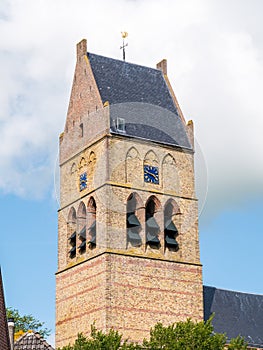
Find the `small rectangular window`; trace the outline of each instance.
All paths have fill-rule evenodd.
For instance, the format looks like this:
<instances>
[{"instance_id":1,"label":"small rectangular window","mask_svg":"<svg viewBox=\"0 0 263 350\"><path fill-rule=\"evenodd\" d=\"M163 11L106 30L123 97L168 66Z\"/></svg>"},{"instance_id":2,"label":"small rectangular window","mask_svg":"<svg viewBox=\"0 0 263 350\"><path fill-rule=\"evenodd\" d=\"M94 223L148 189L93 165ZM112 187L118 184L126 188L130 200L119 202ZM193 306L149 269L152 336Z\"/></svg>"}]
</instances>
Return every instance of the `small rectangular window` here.
<instances>
[{"instance_id":1,"label":"small rectangular window","mask_svg":"<svg viewBox=\"0 0 263 350\"><path fill-rule=\"evenodd\" d=\"M83 123L81 123L80 126L80 137L83 137L84 133L83 127Z\"/></svg>"},{"instance_id":2,"label":"small rectangular window","mask_svg":"<svg viewBox=\"0 0 263 350\"><path fill-rule=\"evenodd\" d=\"M124 118L119 118L118 116L116 123L116 127L118 131L124 132L126 131L125 120Z\"/></svg>"}]
</instances>

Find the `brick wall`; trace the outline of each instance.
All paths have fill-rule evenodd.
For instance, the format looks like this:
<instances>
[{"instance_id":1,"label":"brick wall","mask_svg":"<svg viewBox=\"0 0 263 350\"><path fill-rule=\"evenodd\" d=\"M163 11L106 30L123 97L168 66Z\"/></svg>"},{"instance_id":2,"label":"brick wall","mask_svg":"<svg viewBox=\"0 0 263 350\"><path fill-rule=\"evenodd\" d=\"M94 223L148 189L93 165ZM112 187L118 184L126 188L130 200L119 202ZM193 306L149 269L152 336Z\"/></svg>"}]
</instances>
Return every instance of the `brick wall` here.
<instances>
[{"instance_id":1,"label":"brick wall","mask_svg":"<svg viewBox=\"0 0 263 350\"><path fill-rule=\"evenodd\" d=\"M136 341L140 341L149 335L149 329L157 322L161 322L166 325L179 320L185 320L190 316L194 321L203 319L202 300L202 285L201 266L132 256L113 253L105 253L75 266L57 275L57 296L56 303L57 307L56 340L56 346L62 346L74 341L79 331L87 335L90 331L90 326L95 320L97 328L107 331L111 328L118 330L127 338Z\"/></svg>"},{"instance_id":2,"label":"brick wall","mask_svg":"<svg viewBox=\"0 0 263 350\"><path fill-rule=\"evenodd\" d=\"M195 194L193 153L176 148L118 135L109 135L110 111L109 106L103 106L86 54L86 41L78 44L76 68L65 129L60 137L61 205L59 212L58 263L56 301L56 346L62 346L74 341L78 332L89 333L91 324L95 321L99 329L108 330L112 327L118 330L131 340L140 341L147 336L150 329L158 320L166 324L189 318L199 320L203 318L202 270L199 257L198 214L197 201ZM76 212L77 248L81 242L78 235L80 228L79 220L83 226L83 217L79 217L79 210L84 207L87 214L85 227L89 227L88 208L91 198L96 202L96 226L97 230L96 247L87 246L86 251L81 253L78 249L74 258L69 257L69 245L70 229L69 216L72 211ZM141 225L139 234L142 242L141 246L134 246L128 241L126 224L127 200L132 193L136 199L136 213ZM160 228L159 237L161 245L157 248L146 244L145 219L146 205L151 198L155 204L155 218ZM168 202L174 207L172 219L178 230L179 249L169 249L165 246L164 227L164 210ZM158 167L160 179L159 184L152 184L144 182L143 166L148 164ZM81 191L79 187L79 175L87 171L87 188ZM189 136L193 136L193 127L189 125Z\"/></svg>"}]
</instances>

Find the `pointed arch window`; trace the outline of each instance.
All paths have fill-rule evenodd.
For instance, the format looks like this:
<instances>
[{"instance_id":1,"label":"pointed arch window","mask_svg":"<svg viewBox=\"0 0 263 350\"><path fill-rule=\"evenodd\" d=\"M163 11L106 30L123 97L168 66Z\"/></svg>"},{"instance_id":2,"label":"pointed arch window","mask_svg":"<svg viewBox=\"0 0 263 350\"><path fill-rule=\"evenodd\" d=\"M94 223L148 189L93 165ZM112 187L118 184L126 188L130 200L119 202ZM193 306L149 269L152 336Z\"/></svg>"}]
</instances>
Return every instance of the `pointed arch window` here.
<instances>
[{"instance_id":1,"label":"pointed arch window","mask_svg":"<svg viewBox=\"0 0 263 350\"><path fill-rule=\"evenodd\" d=\"M96 211L97 209L95 200L92 196L89 201L88 208L88 216L89 214L88 222L89 226L88 231L88 243L90 248L95 248L96 246L96 225Z\"/></svg>"},{"instance_id":2,"label":"pointed arch window","mask_svg":"<svg viewBox=\"0 0 263 350\"><path fill-rule=\"evenodd\" d=\"M126 218L127 237L127 241L131 243L134 246L140 246L142 243L141 237L139 233L141 229L141 225L139 220L136 214L137 201L135 195L131 194L128 199L127 203Z\"/></svg>"},{"instance_id":3,"label":"pointed arch window","mask_svg":"<svg viewBox=\"0 0 263 350\"><path fill-rule=\"evenodd\" d=\"M67 228L68 232L69 251L68 254L71 259L75 258L76 254L76 240L77 236L76 231L76 223L77 221L75 208L74 210L73 206L70 210L68 218Z\"/></svg>"},{"instance_id":4,"label":"pointed arch window","mask_svg":"<svg viewBox=\"0 0 263 350\"><path fill-rule=\"evenodd\" d=\"M156 215L156 204L154 200L154 198L150 198L147 203L146 206L145 216L146 226L146 243L150 245L158 246L160 245L160 241L158 236L160 231L160 228L156 220L155 213Z\"/></svg>"},{"instance_id":5,"label":"pointed arch window","mask_svg":"<svg viewBox=\"0 0 263 350\"><path fill-rule=\"evenodd\" d=\"M80 244L79 243L78 249L81 255L82 254L86 252L86 208L84 203L82 202L81 201L78 211L78 228Z\"/></svg>"},{"instance_id":6,"label":"pointed arch window","mask_svg":"<svg viewBox=\"0 0 263 350\"><path fill-rule=\"evenodd\" d=\"M178 235L178 230L173 220L173 216L175 211L174 205L170 202L168 202L165 207L164 212L164 232L165 246L169 248L172 248L178 251L179 245L177 241L176 238ZM179 214L179 211L176 210L176 213Z\"/></svg>"}]
</instances>

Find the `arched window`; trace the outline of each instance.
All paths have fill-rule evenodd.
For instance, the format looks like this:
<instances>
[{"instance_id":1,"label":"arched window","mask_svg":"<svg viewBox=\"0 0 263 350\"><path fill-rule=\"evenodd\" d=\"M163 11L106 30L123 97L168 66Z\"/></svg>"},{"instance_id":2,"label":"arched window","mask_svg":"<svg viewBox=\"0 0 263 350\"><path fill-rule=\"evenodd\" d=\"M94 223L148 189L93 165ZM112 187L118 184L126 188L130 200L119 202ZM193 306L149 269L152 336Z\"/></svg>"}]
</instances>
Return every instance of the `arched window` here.
<instances>
[{"instance_id":1,"label":"arched window","mask_svg":"<svg viewBox=\"0 0 263 350\"><path fill-rule=\"evenodd\" d=\"M152 195L147 202L145 212L146 232L146 243L150 245L151 246L158 246L159 248L160 242L159 237L158 237L160 232L160 228L156 220L156 213L158 208L158 204L157 199L153 196Z\"/></svg>"},{"instance_id":2,"label":"arched window","mask_svg":"<svg viewBox=\"0 0 263 350\"><path fill-rule=\"evenodd\" d=\"M86 253L86 208L84 203L82 202L81 202L78 209L78 215L77 219L79 236L80 244L78 247L80 253L83 254L85 251Z\"/></svg>"},{"instance_id":3,"label":"arched window","mask_svg":"<svg viewBox=\"0 0 263 350\"><path fill-rule=\"evenodd\" d=\"M90 248L95 248L96 246L96 204L95 199L92 197L91 197L88 204L88 243Z\"/></svg>"},{"instance_id":4,"label":"arched window","mask_svg":"<svg viewBox=\"0 0 263 350\"><path fill-rule=\"evenodd\" d=\"M165 205L164 214L164 231L165 247L170 248L168 249L178 250L179 246L178 241L177 243L176 238L178 235L178 229L175 223L175 216L179 214L180 214L179 208L178 207L175 202L171 201L167 201L169 202Z\"/></svg>"},{"instance_id":5,"label":"arched window","mask_svg":"<svg viewBox=\"0 0 263 350\"><path fill-rule=\"evenodd\" d=\"M76 223L77 221L76 216L76 212L74 208L72 207L70 210L68 218L67 229L68 233L69 251L69 256L71 259L75 258L76 254Z\"/></svg>"},{"instance_id":6,"label":"arched window","mask_svg":"<svg viewBox=\"0 0 263 350\"><path fill-rule=\"evenodd\" d=\"M142 244L141 235L140 237L141 225L139 219L137 215L136 210L138 206L138 202L134 193L132 193L129 197L127 201L126 218L127 237L127 241L131 243L132 246L139 246Z\"/></svg>"}]
</instances>

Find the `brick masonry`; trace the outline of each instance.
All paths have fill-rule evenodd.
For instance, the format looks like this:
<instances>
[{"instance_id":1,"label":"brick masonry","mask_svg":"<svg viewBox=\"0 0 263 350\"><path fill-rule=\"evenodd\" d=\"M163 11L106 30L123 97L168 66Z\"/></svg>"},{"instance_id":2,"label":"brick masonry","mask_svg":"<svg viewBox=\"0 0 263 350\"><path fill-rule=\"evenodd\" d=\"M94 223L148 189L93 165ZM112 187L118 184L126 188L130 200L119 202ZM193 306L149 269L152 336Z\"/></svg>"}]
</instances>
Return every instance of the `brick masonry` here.
<instances>
[{"instance_id":1,"label":"brick masonry","mask_svg":"<svg viewBox=\"0 0 263 350\"><path fill-rule=\"evenodd\" d=\"M61 315L57 323L57 336L56 341L58 346L74 341L79 331L89 335L90 326L94 321L98 328L106 331L112 328L119 330L126 337L135 341L140 341L149 334L149 329L158 321L167 324L189 318L199 320L203 318L202 299L201 266L193 265L113 253L104 253L99 256L74 266L57 275L57 314Z\"/></svg>"},{"instance_id":2,"label":"brick masonry","mask_svg":"<svg viewBox=\"0 0 263 350\"><path fill-rule=\"evenodd\" d=\"M94 321L99 329L108 330L112 327L119 330L128 339L139 341L148 336L150 327L159 321L166 324L189 318L199 320L203 319L202 270L199 254L198 221L197 200L195 196L193 152L148 141L114 135L109 132L110 109L108 105L103 106L99 94L86 53L86 45L85 41L77 45L77 62L65 130L60 136L61 202L58 221L59 228L58 241L58 263L56 301L56 347L60 347L74 341L79 331L89 335L90 326ZM86 252L81 253L77 250L76 257L70 258L68 253L70 248L69 240L73 225L77 232L77 247L81 242L78 234L85 222L87 229L96 215L97 241L96 247L86 246ZM127 239L126 221L127 201L132 192L136 199L136 214L141 224L140 236L143 243L138 247L132 246ZM155 218L161 229L159 234L160 244L159 250L146 244L145 221L145 210L148 200L153 198L155 205ZM179 231L178 238L179 250L166 249L164 239L164 208L170 202L173 208L172 219ZM144 183L143 168L144 164L150 164L158 167L160 178L159 184ZM84 172L88 173L87 188L81 192L79 188L79 176ZM193 124L186 126L191 141L193 138ZM73 210L76 214L76 222L71 223L69 218ZM96 213L90 209L91 198L96 204Z\"/></svg>"}]
</instances>

